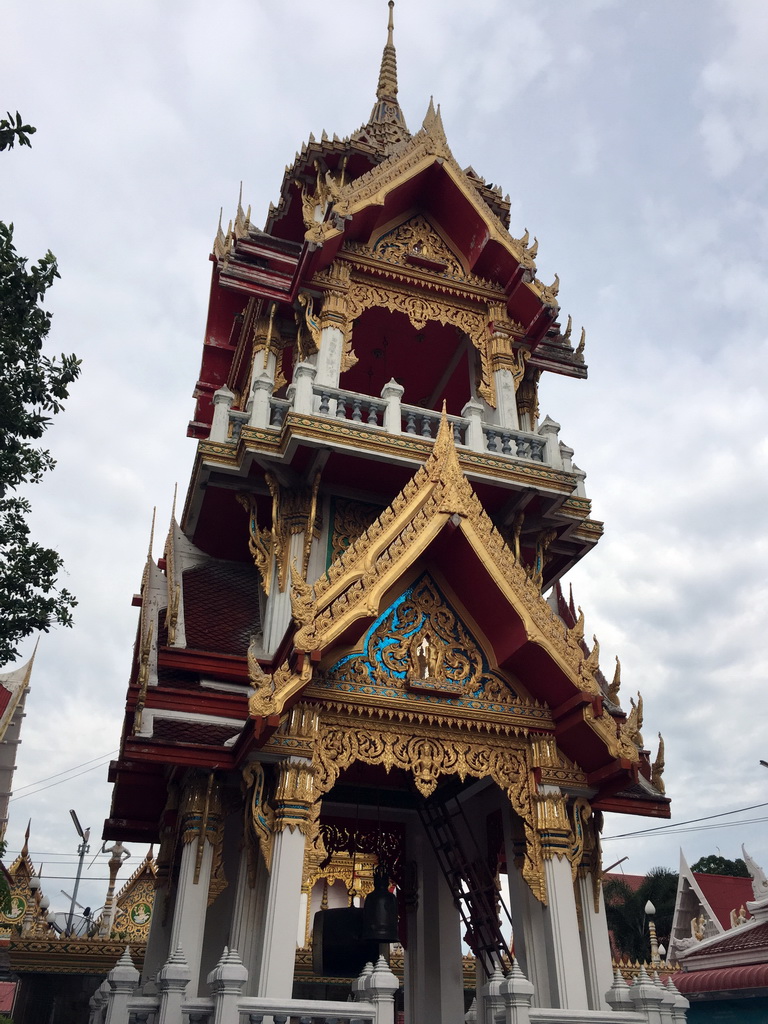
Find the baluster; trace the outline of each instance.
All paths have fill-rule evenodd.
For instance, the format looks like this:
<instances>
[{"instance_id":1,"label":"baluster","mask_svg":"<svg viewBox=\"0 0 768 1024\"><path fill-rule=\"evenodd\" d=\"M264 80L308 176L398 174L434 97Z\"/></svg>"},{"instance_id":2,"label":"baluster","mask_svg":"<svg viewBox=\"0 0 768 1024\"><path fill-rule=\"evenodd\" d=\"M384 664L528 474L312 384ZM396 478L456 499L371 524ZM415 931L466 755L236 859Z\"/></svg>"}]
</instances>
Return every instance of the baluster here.
<instances>
[{"instance_id":1,"label":"baluster","mask_svg":"<svg viewBox=\"0 0 768 1024\"><path fill-rule=\"evenodd\" d=\"M326 391L322 391L321 394L319 408L319 413L322 415L328 415L330 407L330 394Z\"/></svg>"},{"instance_id":2,"label":"baluster","mask_svg":"<svg viewBox=\"0 0 768 1024\"><path fill-rule=\"evenodd\" d=\"M487 450L494 452L497 450L497 436L496 432L492 430L488 430L486 433L487 439Z\"/></svg>"},{"instance_id":3,"label":"baluster","mask_svg":"<svg viewBox=\"0 0 768 1024\"><path fill-rule=\"evenodd\" d=\"M522 437L517 437L517 449L516 453L518 457L527 458L528 456L528 445L526 440Z\"/></svg>"},{"instance_id":4,"label":"baluster","mask_svg":"<svg viewBox=\"0 0 768 1024\"><path fill-rule=\"evenodd\" d=\"M346 402L344 396L338 396L337 401L336 418L344 420L346 419Z\"/></svg>"},{"instance_id":5,"label":"baluster","mask_svg":"<svg viewBox=\"0 0 768 1024\"><path fill-rule=\"evenodd\" d=\"M543 454L545 443L536 441L531 443L531 458L535 461L542 462L544 461Z\"/></svg>"},{"instance_id":6,"label":"baluster","mask_svg":"<svg viewBox=\"0 0 768 1024\"><path fill-rule=\"evenodd\" d=\"M502 453L506 455L512 455L511 440L511 434L506 432L502 434Z\"/></svg>"},{"instance_id":7,"label":"baluster","mask_svg":"<svg viewBox=\"0 0 768 1024\"><path fill-rule=\"evenodd\" d=\"M378 426L378 410L374 402L372 400L369 404L368 411L367 421L369 425Z\"/></svg>"},{"instance_id":8,"label":"baluster","mask_svg":"<svg viewBox=\"0 0 768 1024\"><path fill-rule=\"evenodd\" d=\"M283 407L280 405L275 405L273 412L272 426L278 428L282 426L284 415Z\"/></svg>"},{"instance_id":9,"label":"baluster","mask_svg":"<svg viewBox=\"0 0 768 1024\"><path fill-rule=\"evenodd\" d=\"M463 440L461 431L462 427L461 423L455 420L452 424L454 444L463 444Z\"/></svg>"},{"instance_id":10,"label":"baluster","mask_svg":"<svg viewBox=\"0 0 768 1024\"><path fill-rule=\"evenodd\" d=\"M353 407L352 420L355 422L362 422L362 409L361 407L362 403L360 397L353 398Z\"/></svg>"},{"instance_id":11,"label":"baluster","mask_svg":"<svg viewBox=\"0 0 768 1024\"><path fill-rule=\"evenodd\" d=\"M406 433L415 435L416 433L415 412L410 411L405 415L407 416L406 425Z\"/></svg>"},{"instance_id":12,"label":"baluster","mask_svg":"<svg viewBox=\"0 0 768 1024\"><path fill-rule=\"evenodd\" d=\"M432 423L430 417L425 415L422 416L421 429L421 436L428 438L432 438Z\"/></svg>"},{"instance_id":13,"label":"baluster","mask_svg":"<svg viewBox=\"0 0 768 1024\"><path fill-rule=\"evenodd\" d=\"M264 1017L264 1013L250 1013L248 1017L249 1024L263 1024Z\"/></svg>"},{"instance_id":14,"label":"baluster","mask_svg":"<svg viewBox=\"0 0 768 1024\"><path fill-rule=\"evenodd\" d=\"M289 1014L275 1012L273 1015L274 1024L286 1024L289 1018Z\"/></svg>"}]
</instances>

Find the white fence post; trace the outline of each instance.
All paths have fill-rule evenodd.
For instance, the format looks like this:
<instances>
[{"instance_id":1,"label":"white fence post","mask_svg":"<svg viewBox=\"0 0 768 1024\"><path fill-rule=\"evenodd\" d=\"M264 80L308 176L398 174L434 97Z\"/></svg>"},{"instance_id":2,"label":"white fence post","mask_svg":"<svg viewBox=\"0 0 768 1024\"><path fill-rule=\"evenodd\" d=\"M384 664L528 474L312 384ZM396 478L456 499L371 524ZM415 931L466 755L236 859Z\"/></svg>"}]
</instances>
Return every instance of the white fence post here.
<instances>
[{"instance_id":1,"label":"white fence post","mask_svg":"<svg viewBox=\"0 0 768 1024\"><path fill-rule=\"evenodd\" d=\"M229 950L225 946L222 956L215 969L208 974L207 982L211 989L214 1001L214 1017L213 1024L238 1024L239 1016L238 1000L248 978L248 972L235 949Z\"/></svg>"},{"instance_id":2,"label":"white fence post","mask_svg":"<svg viewBox=\"0 0 768 1024\"><path fill-rule=\"evenodd\" d=\"M127 1007L129 999L136 989L140 975L131 958L128 946L107 977L110 991L107 995L105 1024L128 1024L129 1017Z\"/></svg>"},{"instance_id":3,"label":"white fence post","mask_svg":"<svg viewBox=\"0 0 768 1024\"><path fill-rule=\"evenodd\" d=\"M504 1000L505 1018L505 1024L530 1024L530 1007L534 992L534 987L520 969L517 960L513 960L512 969L501 986L501 994Z\"/></svg>"},{"instance_id":4,"label":"white fence post","mask_svg":"<svg viewBox=\"0 0 768 1024\"><path fill-rule=\"evenodd\" d=\"M249 422L252 427L259 428L268 427L270 423L270 400L274 387L274 382L268 373L264 372L256 377L253 384L251 409Z\"/></svg>"},{"instance_id":5,"label":"white fence post","mask_svg":"<svg viewBox=\"0 0 768 1024\"><path fill-rule=\"evenodd\" d=\"M229 413L234 401L234 394L225 385L213 393L213 404L214 408L213 417L209 440L213 442L226 442L229 437Z\"/></svg>"},{"instance_id":6,"label":"white fence post","mask_svg":"<svg viewBox=\"0 0 768 1024\"><path fill-rule=\"evenodd\" d=\"M383 418L383 427L388 433L397 434L402 433L402 418L401 405L404 388L392 378L382 389L380 395L387 402Z\"/></svg>"},{"instance_id":7,"label":"white fence post","mask_svg":"<svg viewBox=\"0 0 768 1024\"><path fill-rule=\"evenodd\" d=\"M633 1006L629 986L617 966L614 973L614 980L610 989L605 993L605 997L612 1011L617 1012L632 1012Z\"/></svg>"},{"instance_id":8,"label":"white fence post","mask_svg":"<svg viewBox=\"0 0 768 1024\"><path fill-rule=\"evenodd\" d=\"M672 979L669 978L667 984L668 991L673 994L675 1001L673 1012L673 1020L678 1024L685 1024L686 1020L686 1012L690 1005L689 1001L677 989Z\"/></svg>"},{"instance_id":9,"label":"white fence post","mask_svg":"<svg viewBox=\"0 0 768 1024\"><path fill-rule=\"evenodd\" d=\"M501 994L501 988L504 981L504 975L497 963L487 982L480 988L480 1011L478 1015L478 1024L495 1024L496 1014L504 1010L504 1000Z\"/></svg>"},{"instance_id":10,"label":"white fence post","mask_svg":"<svg viewBox=\"0 0 768 1024\"><path fill-rule=\"evenodd\" d=\"M354 1001L360 1002L366 1000L371 977L375 968L371 962L367 962L363 968L358 978L353 981L351 987Z\"/></svg>"},{"instance_id":11,"label":"white fence post","mask_svg":"<svg viewBox=\"0 0 768 1024\"><path fill-rule=\"evenodd\" d=\"M185 995L188 983L191 979L191 972L180 946L171 955L157 975L156 984L160 994L159 1016L158 1024L178 1024L181 1020L181 1005Z\"/></svg>"},{"instance_id":12,"label":"white fence post","mask_svg":"<svg viewBox=\"0 0 768 1024\"><path fill-rule=\"evenodd\" d=\"M109 984L106 977L89 1001L89 1024L102 1024L106 1002L109 990Z\"/></svg>"},{"instance_id":13,"label":"white fence post","mask_svg":"<svg viewBox=\"0 0 768 1024\"><path fill-rule=\"evenodd\" d=\"M630 990L630 997L635 1011L644 1015L648 1024L664 1024L664 1019L661 1012L661 1005L664 995L647 974L645 969L642 965L634 983Z\"/></svg>"},{"instance_id":14,"label":"white fence post","mask_svg":"<svg viewBox=\"0 0 768 1024\"><path fill-rule=\"evenodd\" d=\"M486 448L482 425L482 420L483 406L478 400L470 399L463 408L461 413L463 417L468 418L468 427L465 442L467 447L474 451L483 452Z\"/></svg>"},{"instance_id":15,"label":"white fence post","mask_svg":"<svg viewBox=\"0 0 768 1024\"><path fill-rule=\"evenodd\" d=\"M375 1024L394 1024L394 995L399 987L398 979L391 971L385 958L380 956L368 980L368 985L366 990L367 1000L373 1003L376 1009Z\"/></svg>"}]
</instances>

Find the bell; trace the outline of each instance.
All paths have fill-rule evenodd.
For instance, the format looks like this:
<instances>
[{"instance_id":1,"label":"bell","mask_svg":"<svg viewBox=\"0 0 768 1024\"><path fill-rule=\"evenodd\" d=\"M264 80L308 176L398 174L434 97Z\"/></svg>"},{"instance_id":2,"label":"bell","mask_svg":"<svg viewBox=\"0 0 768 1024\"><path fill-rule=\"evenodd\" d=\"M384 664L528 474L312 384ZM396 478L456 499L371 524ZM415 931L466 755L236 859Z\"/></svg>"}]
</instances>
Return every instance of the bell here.
<instances>
[{"instance_id":1,"label":"bell","mask_svg":"<svg viewBox=\"0 0 768 1024\"><path fill-rule=\"evenodd\" d=\"M388 873L385 867L379 865L374 870L374 888L365 899L362 911L362 939L381 943L398 941L398 925L397 898L388 889Z\"/></svg>"}]
</instances>

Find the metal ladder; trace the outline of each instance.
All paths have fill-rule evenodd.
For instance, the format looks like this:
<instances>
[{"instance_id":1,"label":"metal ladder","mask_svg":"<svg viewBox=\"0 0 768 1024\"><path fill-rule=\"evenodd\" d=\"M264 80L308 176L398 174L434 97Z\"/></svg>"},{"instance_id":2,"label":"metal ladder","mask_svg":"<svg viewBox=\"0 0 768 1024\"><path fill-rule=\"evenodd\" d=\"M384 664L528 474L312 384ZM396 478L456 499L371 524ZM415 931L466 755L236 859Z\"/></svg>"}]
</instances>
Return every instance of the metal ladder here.
<instances>
[{"instance_id":1,"label":"metal ladder","mask_svg":"<svg viewBox=\"0 0 768 1024\"><path fill-rule=\"evenodd\" d=\"M497 967L511 963L512 956L502 934L499 912L503 911L511 927L511 917L487 863L481 854L461 804L455 795L447 796L437 790L432 796L417 802L419 815L466 929L465 940L477 957L481 960L489 977Z\"/></svg>"}]
</instances>

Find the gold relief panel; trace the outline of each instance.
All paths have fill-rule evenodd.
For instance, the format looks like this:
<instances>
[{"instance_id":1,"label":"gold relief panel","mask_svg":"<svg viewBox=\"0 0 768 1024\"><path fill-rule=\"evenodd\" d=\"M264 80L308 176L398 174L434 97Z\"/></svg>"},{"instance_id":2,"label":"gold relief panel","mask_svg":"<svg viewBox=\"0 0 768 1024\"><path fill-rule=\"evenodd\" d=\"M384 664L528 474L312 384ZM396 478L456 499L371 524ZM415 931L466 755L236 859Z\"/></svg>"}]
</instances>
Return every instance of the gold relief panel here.
<instances>
[{"instance_id":1,"label":"gold relief panel","mask_svg":"<svg viewBox=\"0 0 768 1024\"><path fill-rule=\"evenodd\" d=\"M504 791L514 810L524 822L525 848L522 858L522 874L536 898L546 904L546 886L543 870L541 840L537 829L533 801L534 785L527 741L503 736L486 735L479 737L454 727L448 735L440 726L410 725L406 731L398 722L356 719L349 714L328 713L322 716L315 751L315 785L318 794L326 794L332 789L342 771L357 762L384 766L387 773L396 767L412 775L417 789L426 798L434 792L441 776L456 775L463 781L467 778L490 778Z\"/></svg>"},{"instance_id":2,"label":"gold relief panel","mask_svg":"<svg viewBox=\"0 0 768 1024\"><path fill-rule=\"evenodd\" d=\"M429 574L423 574L372 624L362 642L362 651L349 653L335 663L313 687L313 692L322 691L354 700L354 693L370 696L375 692L385 701L392 697L417 700L423 695L433 695L432 706L436 715L446 700L458 715L462 710L511 711L511 704L519 701L519 697L503 677L491 669L484 653Z\"/></svg>"},{"instance_id":3,"label":"gold relief panel","mask_svg":"<svg viewBox=\"0 0 768 1024\"><path fill-rule=\"evenodd\" d=\"M337 559L354 541L358 539L375 520L382 510L381 506L335 497L331 498L330 516L332 527L329 535L328 566Z\"/></svg>"},{"instance_id":4,"label":"gold relief panel","mask_svg":"<svg viewBox=\"0 0 768 1024\"><path fill-rule=\"evenodd\" d=\"M427 269L433 269L430 264L437 265L437 273L461 280L467 277L466 271L456 254L427 219L420 213L380 236L373 246L373 252L379 258L395 264L404 265L420 265L427 264Z\"/></svg>"}]
</instances>

